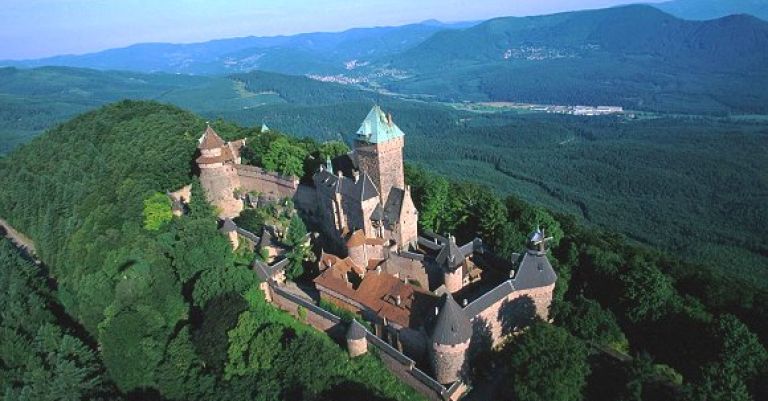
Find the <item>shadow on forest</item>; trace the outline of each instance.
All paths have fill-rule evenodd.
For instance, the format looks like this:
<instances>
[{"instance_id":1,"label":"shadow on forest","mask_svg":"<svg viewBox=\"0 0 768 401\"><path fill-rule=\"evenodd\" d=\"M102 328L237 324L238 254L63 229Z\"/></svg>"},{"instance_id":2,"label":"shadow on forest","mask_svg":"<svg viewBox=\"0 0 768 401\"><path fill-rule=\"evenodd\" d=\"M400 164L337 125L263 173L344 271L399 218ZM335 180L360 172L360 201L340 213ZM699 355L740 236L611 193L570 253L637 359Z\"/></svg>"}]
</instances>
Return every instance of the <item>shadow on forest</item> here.
<instances>
[{"instance_id":1,"label":"shadow on forest","mask_svg":"<svg viewBox=\"0 0 768 401\"><path fill-rule=\"evenodd\" d=\"M313 401L356 401L360 400L371 401L390 401L390 399L371 394L372 390L358 382L348 381L344 381L334 385L320 393L317 397L313 398Z\"/></svg>"},{"instance_id":2,"label":"shadow on forest","mask_svg":"<svg viewBox=\"0 0 768 401\"><path fill-rule=\"evenodd\" d=\"M506 336L525 328L533 322L536 316L536 311L535 304L532 298L526 295L512 300L505 300L500 307L498 314L498 320L501 322L502 336Z\"/></svg>"}]
</instances>

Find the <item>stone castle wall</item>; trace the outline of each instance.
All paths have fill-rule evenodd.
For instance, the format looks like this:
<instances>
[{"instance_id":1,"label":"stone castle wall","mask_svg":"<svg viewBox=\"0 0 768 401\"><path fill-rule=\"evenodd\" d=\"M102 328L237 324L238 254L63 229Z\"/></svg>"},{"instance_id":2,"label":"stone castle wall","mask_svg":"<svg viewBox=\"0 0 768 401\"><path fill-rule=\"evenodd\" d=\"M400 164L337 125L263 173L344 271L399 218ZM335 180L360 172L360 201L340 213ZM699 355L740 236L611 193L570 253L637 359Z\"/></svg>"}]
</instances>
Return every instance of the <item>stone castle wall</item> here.
<instances>
[{"instance_id":1,"label":"stone castle wall","mask_svg":"<svg viewBox=\"0 0 768 401\"><path fill-rule=\"evenodd\" d=\"M279 199L287 197L292 199L298 189L299 183L297 177L288 177L275 173L266 171L259 167L239 164L235 166L239 180L240 188L244 191L248 192L253 191L258 192L270 198Z\"/></svg>"},{"instance_id":2,"label":"stone castle wall","mask_svg":"<svg viewBox=\"0 0 768 401\"><path fill-rule=\"evenodd\" d=\"M481 312L477 316L472 317L475 336L485 337L489 335L493 347L497 346L508 336L530 322L536 316L548 322L549 317L549 310L555 285L525 290L515 291ZM478 330L486 331L486 333L477 333Z\"/></svg>"},{"instance_id":3,"label":"stone castle wall","mask_svg":"<svg viewBox=\"0 0 768 401\"><path fill-rule=\"evenodd\" d=\"M410 187L406 188L406 189L402 207L402 211L399 218L397 242L402 249L407 249L408 244L417 242L418 236L418 230L417 226L418 216L418 212L411 197Z\"/></svg>"}]
</instances>

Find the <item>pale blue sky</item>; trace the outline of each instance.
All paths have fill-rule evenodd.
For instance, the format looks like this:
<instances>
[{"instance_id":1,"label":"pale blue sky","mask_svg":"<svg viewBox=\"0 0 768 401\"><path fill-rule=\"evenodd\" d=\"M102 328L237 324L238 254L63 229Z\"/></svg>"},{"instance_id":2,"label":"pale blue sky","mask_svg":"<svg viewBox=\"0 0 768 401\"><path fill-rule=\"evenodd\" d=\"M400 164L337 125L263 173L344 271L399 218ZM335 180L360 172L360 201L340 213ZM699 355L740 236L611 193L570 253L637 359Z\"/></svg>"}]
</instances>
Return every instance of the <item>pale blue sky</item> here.
<instances>
[{"instance_id":1,"label":"pale blue sky","mask_svg":"<svg viewBox=\"0 0 768 401\"><path fill-rule=\"evenodd\" d=\"M260 36L322 31L339 31L354 27L400 25L434 18L444 21L460 21L485 19L501 16L535 15L575 9L598 8L633 2L626 0L342 0L56 0L2 0L0 10L0 59L34 58L60 54L78 54L144 42L194 42L238 36Z\"/></svg>"}]
</instances>

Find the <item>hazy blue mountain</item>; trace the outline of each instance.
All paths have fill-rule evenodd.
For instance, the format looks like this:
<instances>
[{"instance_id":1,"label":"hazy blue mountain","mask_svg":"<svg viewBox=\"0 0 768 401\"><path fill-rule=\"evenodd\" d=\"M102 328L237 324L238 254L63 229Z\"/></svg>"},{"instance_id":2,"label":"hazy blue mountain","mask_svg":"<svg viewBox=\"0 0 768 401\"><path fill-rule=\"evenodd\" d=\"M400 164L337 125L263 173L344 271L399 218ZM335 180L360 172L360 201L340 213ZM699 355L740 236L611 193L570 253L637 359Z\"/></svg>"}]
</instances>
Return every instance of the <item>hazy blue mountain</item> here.
<instances>
[{"instance_id":1,"label":"hazy blue mountain","mask_svg":"<svg viewBox=\"0 0 768 401\"><path fill-rule=\"evenodd\" d=\"M749 14L764 20L768 20L768 0L675 0L662 3L654 4L655 7L681 18L695 20L702 20L713 19L735 14Z\"/></svg>"},{"instance_id":2,"label":"hazy blue mountain","mask_svg":"<svg viewBox=\"0 0 768 401\"><path fill-rule=\"evenodd\" d=\"M12 61L0 61L0 65L23 67L54 66L65 66L106 70L122 70L142 72L161 72L207 74L219 74L248 71L255 69L297 74L341 72L346 70L348 62L355 60L359 63L375 58L403 51L418 44L436 32L448 29L464 28L473 24L465 22L449 24L431 20L422 23L393 27L358 28L336 33L311 33L288 36L231 38L191 44L147 43L82 55L65 55L34 60Z\"/></svg>"},{"instance_id":3,"label":"hazy blue mountain","mask_svg":"<svg viewBox=\"0 0 768 401\"><path fill-rule=\"evenodd\" d=\"M520 18L497 18L467 29L438 32L417 46L395 55L378 60L373 70L398 69L403 78L389 80L386 84L393 91L434 94L443 98L571 104L614 104L632 108L690 112L765 111L768 98L768 22L746 15L737 15L710 21L685 21L648 6L637 5L605 9Z\"/></svg>"}]
</instances>

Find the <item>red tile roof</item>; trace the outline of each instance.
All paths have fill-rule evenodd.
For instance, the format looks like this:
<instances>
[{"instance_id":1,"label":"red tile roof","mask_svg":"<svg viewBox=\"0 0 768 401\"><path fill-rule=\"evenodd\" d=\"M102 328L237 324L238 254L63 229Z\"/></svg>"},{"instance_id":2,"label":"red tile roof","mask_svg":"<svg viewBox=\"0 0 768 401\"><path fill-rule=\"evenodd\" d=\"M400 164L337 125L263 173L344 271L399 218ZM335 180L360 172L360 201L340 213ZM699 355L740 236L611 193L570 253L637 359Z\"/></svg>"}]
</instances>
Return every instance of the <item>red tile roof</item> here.
<instances>
[{"instance_id":1,"label":"red tile roof","mask_svg":"<svg viewBox=\"0 0 768 401\"><path fill-rule=\"evenodd\" d=\"M375 312L378 316L403 327L417 328L422 325L437 303L438 299L422 289L413 286L392 275L375 271L375 263L369 266L372 270L368 270L356 289L344 277L351 269L357 273L359 268L349 258L341 259L333 255L323 254L321 258L321 269L326 268L315 280L320 290L327 289L344 296L358 303Z\"/></svg>"},{"instance_id":2,"label":"red tile roof","mask_svg":"<svg viewBox=\"0 0 768 401\"><path fill-rule=\"evenodd\" d=\"M209 124L199 142L198 149L214 149L226 146L225 143L221 138Z\"/></svg>"}]
</instances>

